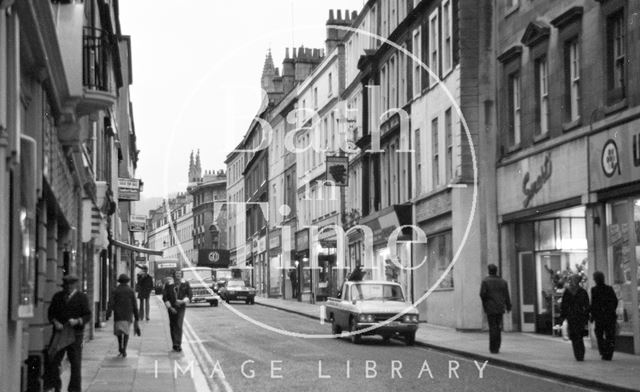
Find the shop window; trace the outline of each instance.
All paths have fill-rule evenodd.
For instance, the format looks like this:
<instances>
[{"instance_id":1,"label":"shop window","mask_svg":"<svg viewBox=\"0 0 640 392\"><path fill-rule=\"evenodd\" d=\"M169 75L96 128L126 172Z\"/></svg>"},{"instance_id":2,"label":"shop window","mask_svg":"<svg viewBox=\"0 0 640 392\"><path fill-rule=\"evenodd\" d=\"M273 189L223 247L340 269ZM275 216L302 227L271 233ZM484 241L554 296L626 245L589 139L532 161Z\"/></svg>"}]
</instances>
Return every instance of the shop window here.
<instances>
[{"instance_id":1,"label":"shop window","mask_svg":"<svg viewBox=\"0 0 640 392\"><path fill-rule=\"evenodd\" d=\"M427 241L427 253L429 269L429 287L432 287L445 272L452 260L452 239L451 232L447 232L429 237ZM438 286L439 289L450 289L454 287L453 275L453 271L451 270Z\"/></svg>"}]
</instances>

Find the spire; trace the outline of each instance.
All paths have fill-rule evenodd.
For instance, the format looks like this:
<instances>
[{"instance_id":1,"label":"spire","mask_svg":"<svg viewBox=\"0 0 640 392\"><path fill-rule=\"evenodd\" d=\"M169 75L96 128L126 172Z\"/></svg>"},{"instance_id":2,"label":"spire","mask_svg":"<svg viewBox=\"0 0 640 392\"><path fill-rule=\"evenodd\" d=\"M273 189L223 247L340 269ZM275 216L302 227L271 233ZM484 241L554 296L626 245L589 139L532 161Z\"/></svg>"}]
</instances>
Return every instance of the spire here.
<instances>
[{"instance_id":1,"label":"spire","mask_svg":"<svg viewBox=\"0 0 640 392\"><path fill-rule=\"evenodd\" d=\"M200 151L198 148L197 152L195 166L195 173L197 178L201 178L202 176L202 172L200 156Z\"/></svg>"},{"instance_id":2,"label":"spire","mask_svg":"<svg viewBox=\"0 0 640 392\"><path fill-rule=\"evenodd\" d=\"M192 149L190 156L189 166L188 179L188 183L189 183L193 182L194 174L194 154Z\"/></svg>"},{"instance_id":3,"label":"spire","mask_svg":"<svg viewBox=\"0 0 640 392\"><path fill-rule=\"evenodd\" d=\"M273 84L272 79L276 74L275 68L271 52L271 49L269 49L265 58L261 80L261 86L264 91L271 92L273 89Z\"/></svg>"}]
</instances>

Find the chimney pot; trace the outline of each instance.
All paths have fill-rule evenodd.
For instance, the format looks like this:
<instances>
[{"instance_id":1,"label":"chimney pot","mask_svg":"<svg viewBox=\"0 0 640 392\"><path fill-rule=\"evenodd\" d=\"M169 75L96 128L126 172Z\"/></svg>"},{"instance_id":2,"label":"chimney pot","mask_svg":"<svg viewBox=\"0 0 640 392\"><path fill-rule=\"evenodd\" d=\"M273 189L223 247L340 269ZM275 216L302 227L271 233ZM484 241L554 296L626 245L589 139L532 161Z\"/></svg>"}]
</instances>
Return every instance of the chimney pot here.
<instances>
[{"instance_id":1,"label":"chimney pot","mask_svg":"<svg viewBox=\"0 0 640 392\"><path fill-rule=\"evenodd\" d=\"M289 48L285 48L285 58L288 59L289 57Z\"/></svg>"},{"instance_id":2,"label":"chimney pot","mask_svg":"<svg viewBox=\"0 0 640 392\"><path fill-rule=\"evenodd\" d=\"M342 12L339 8L337 11L337 20L342 20Z\"/></svg>"},{"instance_id":3,"label":"chimney pot","mask_svg":"<svg viewBox=\"0 0 640 392\"><path fill-rule=\"evenodd\" d=\"M330 21L334 20L334 10L330 9L332 10L329 10L329 19Z\"/></svg>"},{"instance_id":4,"label":"chimney pot","mask_svg":"<svg viewBox=\"0 0 640 392\"><path fill-rule=\"evenodd\" d=\"M344 18L347 22L349 19L349 11L345 9L345 18Z\"/></svg>"},{"instance_id":5,"label":"chimney pot","mask_svg":"<svg viewBox=\"0 0 640 392\"><path fill-rule=\"evenodd\" d=\"M351 18L353 20L357 19L358 15L358 12L356 11L352 11Z\"/></svg>"}]
</instances>

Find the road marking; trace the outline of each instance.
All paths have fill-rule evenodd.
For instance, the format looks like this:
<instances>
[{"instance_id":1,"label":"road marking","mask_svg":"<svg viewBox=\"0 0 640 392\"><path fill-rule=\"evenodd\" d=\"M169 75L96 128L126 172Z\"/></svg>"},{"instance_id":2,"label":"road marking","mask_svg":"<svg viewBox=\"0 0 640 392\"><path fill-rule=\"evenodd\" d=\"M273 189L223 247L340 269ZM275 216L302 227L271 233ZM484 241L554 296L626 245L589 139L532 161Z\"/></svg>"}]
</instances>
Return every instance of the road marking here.
<instances>
[{"instance_id":1,"label":"road marking","mask_svg":"<svg viewBox=\"0 0 640 392\"><path fill-rule=\"evenodd\" d=\"M326 310L326 309L325 305L321 305L320 308L320 324L323 325L325 324Z\"/></svg>"},{"instance_id":2,"label":"road marking","mask_svg":"<svg viewBox=\"0 0 640 392\"><path fill-rule=\"evenodd\" d=\"M211 356L204 346L199 336L192 327L190 323L185 318L184 323L186 329L192 337L193 340L200 350L198 351L205 356L211 367L212 370L216 363ZM226 379L221 377L216 377L222 384L226 392L233 392L233 389ZM214 377L211 377L211 380L215 383Z\"/></svg>"}]
</instances>

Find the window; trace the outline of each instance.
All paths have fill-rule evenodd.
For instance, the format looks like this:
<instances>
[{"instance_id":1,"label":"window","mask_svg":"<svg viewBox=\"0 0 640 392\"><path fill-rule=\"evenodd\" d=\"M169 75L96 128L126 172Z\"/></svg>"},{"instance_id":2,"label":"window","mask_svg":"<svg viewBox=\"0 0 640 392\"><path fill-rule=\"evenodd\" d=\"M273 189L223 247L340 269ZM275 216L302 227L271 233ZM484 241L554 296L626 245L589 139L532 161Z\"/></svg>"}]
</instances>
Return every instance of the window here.
<instances>
[{"instance_id":1,"label":"window","mask_svg":"<svg viewBox=\"0 0 640 392\"><path fill-rule=\"evenodd\" d=\"M413 94L412 94L414 98L420 95L421 89L421 74L422 72L420 62L413 60ZM418 59L421 59L421 43L420 30L419 28L414 31L413 36L413 56Z\"/></svg>"},{"instance_id":2,"label":"window","mask_svg":"<svg viewBox=\"0 0 640 392\"><path fill-rule=\"evenodd\" d=\"M313 105L314 109L317 109L318 107L318 88L316 87L314 87L313 92Z\"/></svg>"},{"instance_id":3,"label":"window","mask_svg":"<svg viewBox=\"0 0 640 392\"><path fill-rule=\"evenodd\" d=\"M520 90L520 78L519 74L515 73L509 76L509 81L508 85L509 89L509 131L510 129L509 138L509 146L516 146L520 144L521 138L521 113Z\"/></svg>"},{"instance_id":4,"label":"window","mask_svg":"<svg viewBox=\"0 0 640 392\"><path fill-rule=\"evenodd\" d=\"M446 150L446 181L450 182L453 177L453 142L452 119L452 112L451 107L445 111L445 124Z\"/></svg>"},{"instance_id":5,"label":"window","mask_svg":"<svg viewBox=\"0 0 640 392\"><path fill-rule=\"evenodd\" d=\"M579 119L580 115L580 56L578 39L574 39L565 44L565 63L566 91L567 98L566 116L569 121L575 121Z\"/></svg>"},{"instance_id":6,"label":"window","mask_svg":"<svg viewBox=\"0 0 640 392\"><path fill-rule=\"evenodd\" d=\"M389 35L388 25L389 13L389 0L382 0L381 3L381 36L385 38Z\"/></svg>"},{"instance_id":7,"label":"window","mask_svg":"<svg viewBox=\"0 0 640 392\"><path fill-rule=\"evenodd\" d=\"M452 11L451 0L444 0L442 7L442 35L443 37L442 42L443 56L442 54L443 68L443 73L446 73L450 71L453 65L453 60L452 37L453 33L452 22Z\"/></svg>"},{"instance_id":8,"label":"window","mask_svg":"<svg viewBox=\"0 0 640 392\"><path fill-rule=\"evenodd\" d=\"M382 96L382 111L383 113L387 111L388 109L388 89L387 70L386 65L382 67L380 74L380 92ZM385 117L386 119L386 114Z\"/></svg>"},{"instance_id":9,"label":"window","mask_svg":"<svg viewBox=\"0 0 640 392\"><path fill-rule=\"evenodd\" d=\"M413 148L415 156L416 175L415 176L416 180L415 189L415 196L419 196L422 192L422 172L421 151L420 134L420 130L416 129L414 132L414 144Z\"/></svg>"},{"instance_id":10,"label":"window","mask_svg":"<svg viewBox=\"0 0 640 392\"><path fill-rule=\"evenodd\" d=\"M435 75L437 77L430 76L430 87L437 83L439 74L439 57L438 48L439 44L438 23L438 10L436 9L429 18L429 65L432 75Z\"/></svg>"},{"instance_id":11,"label":"window","mask_svg":"<svg viewBox=\"0 0 640 392\"><path fill-rule=\"evenodd\" d=\"M429 265L429 285L433 286L447 269L452 259L452 236L450 231L438 235L430 236L427 240L427 258ZM453 288L453 275L451 270L440 284L438 288L443 289L449 289Z\"/></svg>"},{"instance_id":12,"label":"window","mask_svg":"<svg viewBox=\"0 0 640 392\"><path fill-rule=\"evenodd\" d=\"M389 60L389 77L388 75L389 83L389 96L388 103L390 108L397 108L397 84L398 86L397 79L396 60L395 55Z\"/></svg>"},{"instance_id":13,"label":"window","mask_svg":"<svg viewBox=\"0 0 640 392\"><path fill-rule=\"evenodd\" d=\"M397 6L398 0L390 0L390 24L389 22L390 28L390 32L392 32L395 28L396 27L398 22L397 17Z\"/></svg>"},{"instance_id":14,"label":"window","mask_svg":"<svg viewBox=\"0 0 640 392\"><path fill-rule=\"evenodd\" d=\"M535 134L539 136L547 134L549 130L548 119L549 115L548 79L548 66L547 59L544 57L537 60L535 64L536 74L536 82L537 108L538 126Z\"/></svg>"},{"instance_id":15,"label":"window","mask_svg":"<svg viewBox=\"0 0 640 392\"><path fill-rule=\"evenodd\" d=\"M406 63L407 55L401 51L398 58L399 76L399 106L403 106L406 102L407 97L406 74ZM406 44L401 47L406 50Z\"/></svg>"},{"instance_id":16,"label":"window","mask_svg":"<svg viewBox=\"0 0 640 392\"><path fill-rule=\"evenodd\" d=\"M624 98L625 94L625 60L626 48L625 35L624 8L607 17L607 66L608 90L608 102L611 103Z\"/></svg>"},{"instance_id":17,"label":"window","mask_svg":"<svg viewBox=\"0 0 640 392\"><path fill-rule=\"evenodd\" d=\"M437 188L440 184L439 173L439 134L438 130L439 126L437 117L432 120L432 175L433 189Z\"/></svg>"},{"instance_id":18,"label":"window","mask_svg":"<svg viewBox=\"0 0 640 392\"><path fill-rule=\"evenodd\" d=\"M333 92L333 84L332 73L329 73L328 76L328 95L329 97L332 96Z\"/></svg>"}]
</instances>

